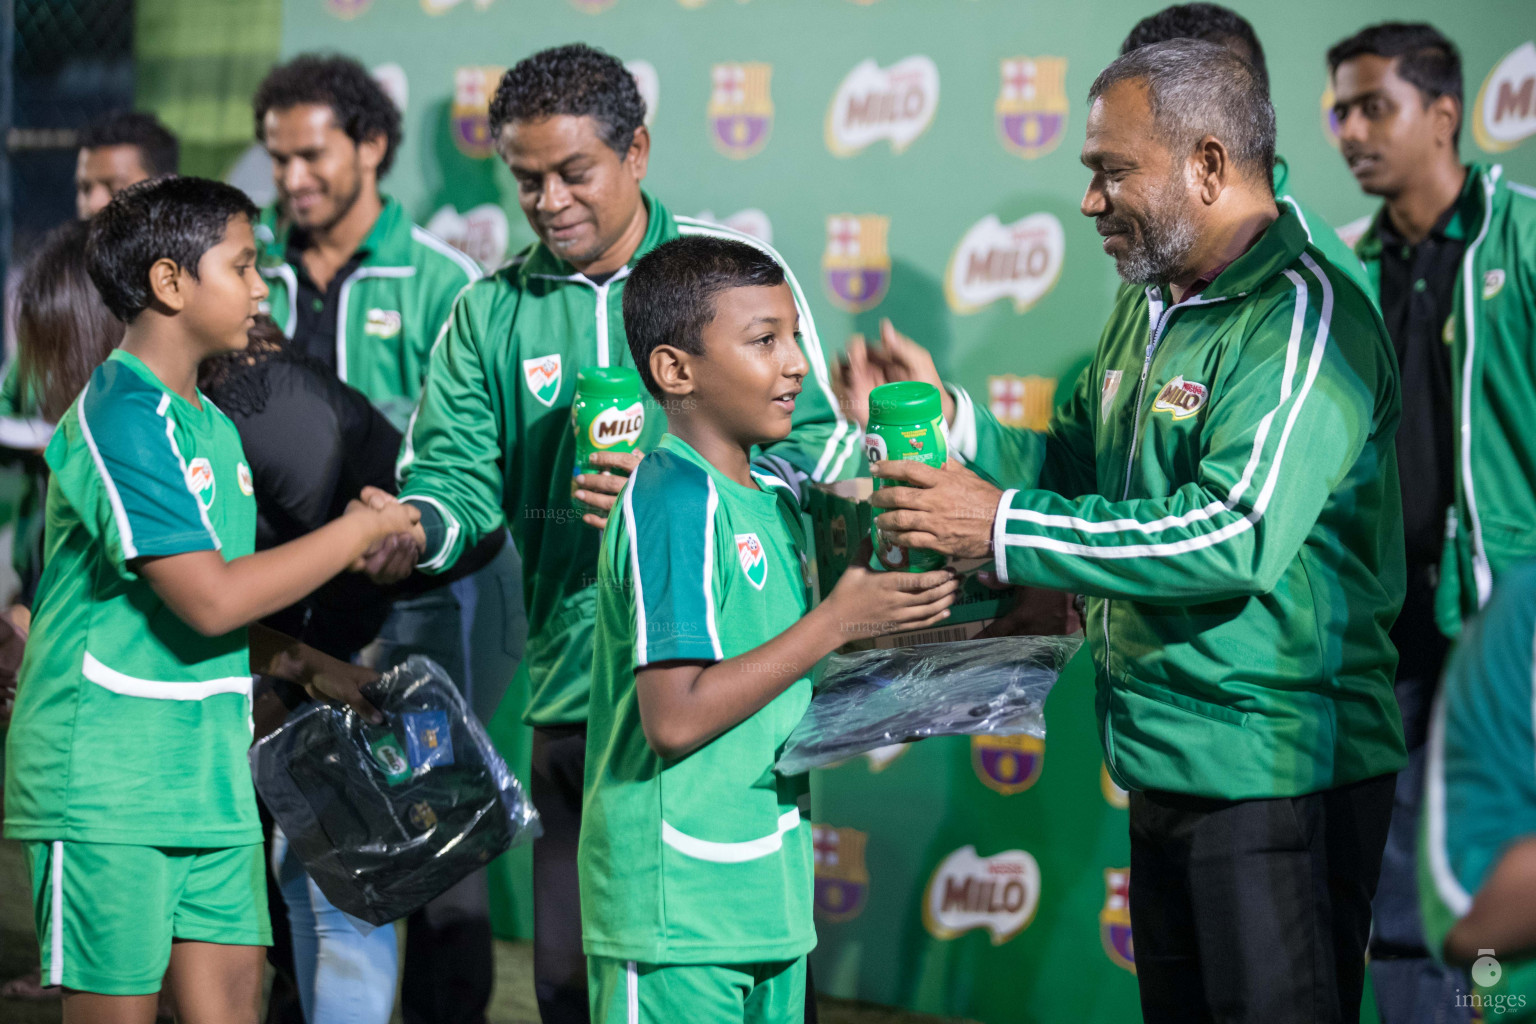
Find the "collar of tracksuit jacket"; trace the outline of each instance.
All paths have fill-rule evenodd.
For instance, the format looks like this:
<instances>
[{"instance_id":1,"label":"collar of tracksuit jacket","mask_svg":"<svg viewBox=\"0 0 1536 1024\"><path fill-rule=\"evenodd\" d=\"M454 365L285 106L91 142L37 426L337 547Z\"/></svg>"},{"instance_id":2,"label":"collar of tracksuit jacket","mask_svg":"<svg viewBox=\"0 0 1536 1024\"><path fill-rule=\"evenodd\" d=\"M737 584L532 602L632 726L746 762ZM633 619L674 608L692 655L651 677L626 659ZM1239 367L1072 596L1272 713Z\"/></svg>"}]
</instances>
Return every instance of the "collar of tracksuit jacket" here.
<instances>
[{"instance_id":1,"label":"collar of tracksuit jacket","mask_svg":"<svg viewBox=\"0 0 1536 1024\"><path fill-rule=\"evenodd\" d=\"M352 276L406 276L415 273L411 251L412 224L398 200L383 195L383 207L373 226L358 248L362 258ZM279 217L276 204L263 210L258 223L258 231L271 239L265 250L273 255L272 261L261 268L264 275L281 278L286 286L288 309L284 323L290 326L296 322L297 283L295 270L285 259L292 229L289 223ZM334 287L342 282L332 282Z\"/></svg>"}]
</instances>

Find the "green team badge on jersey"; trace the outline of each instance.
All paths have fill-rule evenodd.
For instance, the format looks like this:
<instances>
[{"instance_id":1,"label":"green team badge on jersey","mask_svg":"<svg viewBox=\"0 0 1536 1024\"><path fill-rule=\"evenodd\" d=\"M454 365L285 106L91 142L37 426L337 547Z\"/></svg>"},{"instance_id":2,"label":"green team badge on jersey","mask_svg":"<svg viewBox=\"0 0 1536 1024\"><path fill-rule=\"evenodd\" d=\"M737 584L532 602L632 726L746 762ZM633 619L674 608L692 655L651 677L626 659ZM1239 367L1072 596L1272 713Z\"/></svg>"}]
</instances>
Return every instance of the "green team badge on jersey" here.
<instances>
[{"instance_id":1,"label":"green team badge on jersey","mask_svg":"<svg viewBox=\"0 0 1536 1024\"><path fill-rule=\"evenodd\" d=\"M411 778L411 767L405 755L403 745L391 731L370 744L370 749L376 762L384 772L390 786L396 785Z\"/></svg>"},{"instance_id":2,"label":"green team badge on jersey","mask_svg":"<svg viewBox=\"0 0 1536 1024\"><path fill-rule=\"evenodd\" d=\"M402 326L402 317L399 311L374 308L367 311L364 328L365 334L387 339L395 337L400 333Z\"/></svg>"},{"instance_id":3,"label":"green team badge on jersey","mask_svg":"<svg viewBox=\"0 0 1536 1024\"><path fill-rule=\"evenodd\" d=\"M210 461L204 457L197 457L191 461L186 470L186 483L189 490L196 496L203 510L211 509L215 495L215 479Z\"/></svg>"},{"instance_id":4,"label":"green team badge on jersey","mask_svg":"<svg viewBox=\"0 0 1536 1024\"><path fill-rule=\"evenodd\" d=\"M526 385L535 398L546 406L552 406L560 391L562 379L561 355L557 354L523 360L522 366Z\"/></svg>"},{"instance_id":5,"label":"green team badge on jersey","mask_svg":"<svg viewBox=\"0 0 1536 1024\"><path fill-rule=\"evenodd\" d=\"M766 554L756 533L735 534L736 547L742 570L747 579L756 589L761 590L766 582Z\"/></svg>"}]
</instances>

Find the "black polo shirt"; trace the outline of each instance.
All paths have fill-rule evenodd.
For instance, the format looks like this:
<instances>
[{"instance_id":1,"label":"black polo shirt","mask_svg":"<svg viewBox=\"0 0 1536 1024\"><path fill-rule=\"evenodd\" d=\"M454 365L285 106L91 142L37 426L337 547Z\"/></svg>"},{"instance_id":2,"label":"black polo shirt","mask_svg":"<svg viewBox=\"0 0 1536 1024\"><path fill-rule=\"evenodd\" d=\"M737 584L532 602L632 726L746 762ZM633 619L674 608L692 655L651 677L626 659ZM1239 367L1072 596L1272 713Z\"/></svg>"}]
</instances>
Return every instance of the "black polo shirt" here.
<instances>
[{"instance_id":1,"label":"black polo shirt","mask_svg":"<svg viewBox=\"0 0 1536 1024\"><path fill-rule=\"evenodd\" d=\"M319 288L308 273L303 260L303 253L308 247L308 237L295 228L290 233L284 258L295 273L295 319L291 334L292 345L300 352L323 363L334 375L338 371L336 346L337 342L340 284L356 271L369 251L361 246L336 273L326 289Z\"/></svg>"},{"instance_id":2,"label":"black polo shirt","mask_svg":"<svg viewBox=\"0 0 1536 1024\"><path fill-rule=\"evenodd\" d=\"M1453 313L1454 297L1466 244L1457 202L1442 215L1428 235L1416 245L1408 245L1385 214L1380 218L1380 303L1385 323L1395 347L1401 370L1402 414L1395 444L1402 482L1406 550L1409 566L1439 565L1446 529L1446 514L1454 500L1455 440L1451 352L1445 326Z\"/></svg>"}]
</instances>

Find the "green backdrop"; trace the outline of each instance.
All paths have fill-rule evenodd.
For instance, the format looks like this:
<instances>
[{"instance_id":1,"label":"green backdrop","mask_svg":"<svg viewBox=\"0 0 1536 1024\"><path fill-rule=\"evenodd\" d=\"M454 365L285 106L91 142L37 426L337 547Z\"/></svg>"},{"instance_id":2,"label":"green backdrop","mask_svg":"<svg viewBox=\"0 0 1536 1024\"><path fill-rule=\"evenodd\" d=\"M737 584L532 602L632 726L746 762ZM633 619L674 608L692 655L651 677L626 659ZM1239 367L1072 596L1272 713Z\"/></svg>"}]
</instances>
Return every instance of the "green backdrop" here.
<instances>
[{"instance_id":1,"label":"green backdrop","mask_svg":"<svg viewBox=\"0 0 1536 1024\"><path fill-rule=\"evenodd\" d=\"M943 371L1012 422L1043 423L1057 378L1069 377L1095 342L1117 282L1090 222L1076 211L1088 177L1078 162L1086 89L1135 20L1161 5L1121 0L1069 3L945 0L283 0L281 54L338 49L377 67L405 101L405 147L386 186L415 216L489 264L530 241L508 173L487 151L483 109L500 69L541 47L582 40L637 62L645 89L655 88L650 188L677 213L713 215L769 236L803 281L828 351L886 316L935 352ZM1050 700L1048 743L985 744L956 740L922 743L888 761L864 756L814 780L821 945L813 960L824 991L994 1022L1073 1020L1119 1022L1138 1017L1125 895L1129 882L1124 804L1102 774L1088 669L1079 658ZM1468 112L1462 147L1467 160L1501 159L1515 180L1536 180L1536 5L1527 0L1258 2L1238 1L1266 44L1280 126L1279 151L1289 159L1295 194L1340 226L1372 212L1330 143L1323 104L1325 47L1364 24L1389 18L1434 20L1464 48ZM507 898L503 881L502 931L526 931L526 901ZM495 730L510 748L521 744L510 703Z\"/></svg>"}]
</instances>

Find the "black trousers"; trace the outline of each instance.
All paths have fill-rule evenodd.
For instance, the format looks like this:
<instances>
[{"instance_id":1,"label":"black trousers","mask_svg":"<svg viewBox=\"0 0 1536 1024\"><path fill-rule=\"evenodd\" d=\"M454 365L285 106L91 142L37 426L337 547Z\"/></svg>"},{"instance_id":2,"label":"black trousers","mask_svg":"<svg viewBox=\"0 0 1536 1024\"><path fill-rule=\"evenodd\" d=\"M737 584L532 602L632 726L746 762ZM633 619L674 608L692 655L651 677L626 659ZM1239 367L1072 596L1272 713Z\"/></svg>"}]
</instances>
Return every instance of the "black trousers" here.
<instances>
[{"instance_id":1,"label":"black trousers","mask_svg":"<svg viewBox=\"0 0 1536 1024\"><path fill-rule=\"evenodd\" d=\"M580 831L586 735L585 724L534 728L529 792L544 829L533 845L534 933L534 984L542 1024L587 1024L590 1020L585 959L582 944L577 865L577 846Z\"/></svg>"},{"instance_id":2,"label":"black trousers","mask_svg":"<svg viewBox=\"0 0 1536 1024\"><path fill-rule=\"evenodd\" d=\"M1395 775L1384 776L1295 798L1225 801L1154 791L1130 794L1131 881L1130 906L1143 1019L1150 1024L1238 1024L1354 1024L1359 1020L1373 897L1392 811Z\"/></svg>"}]
</instances>

